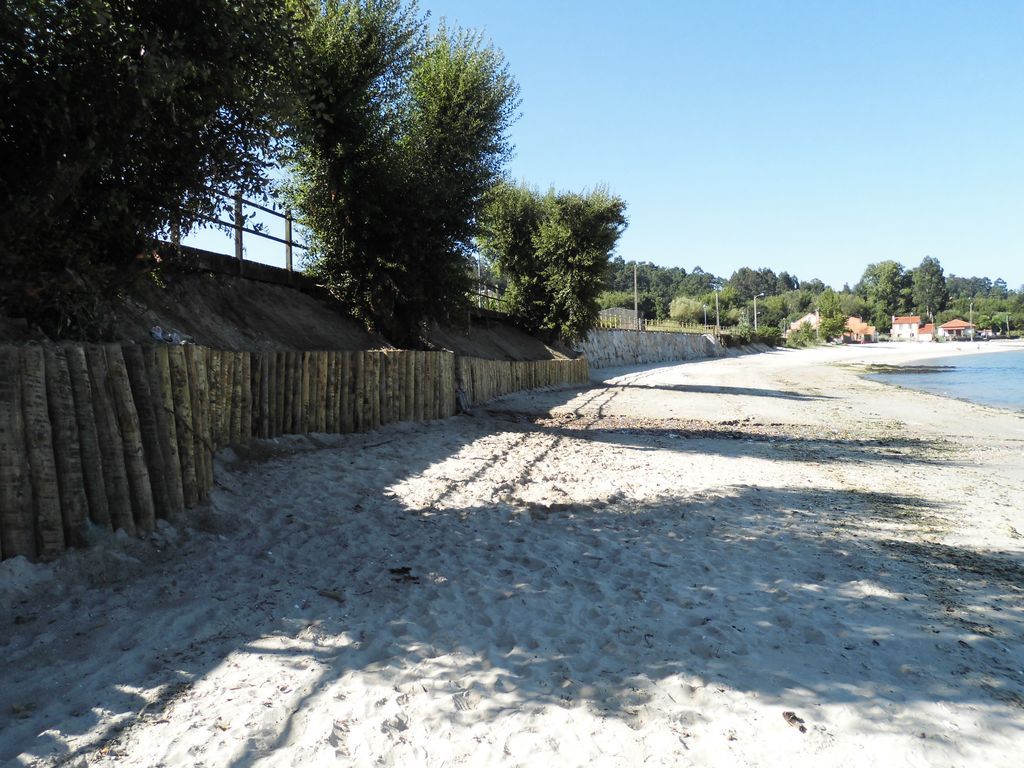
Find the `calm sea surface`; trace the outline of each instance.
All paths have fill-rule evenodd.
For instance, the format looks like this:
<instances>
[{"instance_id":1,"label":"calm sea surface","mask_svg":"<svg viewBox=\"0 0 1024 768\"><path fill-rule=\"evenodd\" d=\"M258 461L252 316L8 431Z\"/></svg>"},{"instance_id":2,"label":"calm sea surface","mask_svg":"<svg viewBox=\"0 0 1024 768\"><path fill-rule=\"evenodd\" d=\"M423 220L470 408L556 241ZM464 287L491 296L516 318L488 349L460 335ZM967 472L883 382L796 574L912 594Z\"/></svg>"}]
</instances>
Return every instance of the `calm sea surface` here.
<instances>
[{"instance_id":1,"label":"calm sea surface","mask_svg":"<svg viewBox=\"0 0 1024 768\"><path fill-rule=\"evenodd\" d=\"M1024 411L1024 351L1009 351L980 354L960 355L935 359L909 366L906 373L889 372L869 375L871 379L931 393L1020 411Z\"/></svg>"}]
</instances>

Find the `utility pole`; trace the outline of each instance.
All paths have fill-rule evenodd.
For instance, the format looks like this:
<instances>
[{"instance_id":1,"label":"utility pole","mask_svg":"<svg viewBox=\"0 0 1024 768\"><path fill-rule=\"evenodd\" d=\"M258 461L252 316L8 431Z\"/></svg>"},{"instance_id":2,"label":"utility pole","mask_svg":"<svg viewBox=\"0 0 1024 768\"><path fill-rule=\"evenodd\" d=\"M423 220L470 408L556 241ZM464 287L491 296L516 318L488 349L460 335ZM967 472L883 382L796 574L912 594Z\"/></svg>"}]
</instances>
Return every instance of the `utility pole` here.
<instances>
[{"instance_id":1,"label":"utility pole","mask_svg":"<svg viewBox=\"0 0 1024 768\"><path fill-rule=\"evenodd\" d=\"M638 289L637 266L634 262L634 308L636 328L639 331L641 327L638 309Z\"/></svg>"},{"instance_id":2,"label":"utility pole","mask_svg":"<svg viewBox=\"0 0 1024 768\"><path fill-rule=\"evenodd\" d=\"M715 291L715 306L716 328L716 336L720 336L721 332L720 330L719 311L719 291L717 288Z\"/></svg>"},{"instance_id":3,"label":"utility pole","mask_svg":"<svg viewBox=\"0 0 1024 768\"><path fill-rule=\"evenodd\" d=\"M766 293L762 292L754 296L754 329L755 333L758 329L757 308L757 297L764 297Z\"/></svg>"}]
</instances>

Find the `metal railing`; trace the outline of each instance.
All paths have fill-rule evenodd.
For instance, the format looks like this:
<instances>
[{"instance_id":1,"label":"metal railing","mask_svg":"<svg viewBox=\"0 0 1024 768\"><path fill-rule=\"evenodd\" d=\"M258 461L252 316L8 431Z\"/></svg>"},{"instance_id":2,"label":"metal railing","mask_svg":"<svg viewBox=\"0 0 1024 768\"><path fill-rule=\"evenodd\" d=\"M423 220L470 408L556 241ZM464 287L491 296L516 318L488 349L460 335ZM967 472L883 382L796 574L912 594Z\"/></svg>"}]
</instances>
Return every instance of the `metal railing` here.
<instances>
[{"instance_id":1,"label":"metal railing","mask_svg":"<svg viewBox=\"0 0 1024 768\"><path fill-rule=\"evenodd\" d=\"M234 233L234 257L241 263L244 259L244 245L243 234L247 233L271 241L283 244L285 248L285 269L290 272L294 271L293 258L293 249L308 250L306 246L293 239L293 217L290 209L284 209L284 213L255 201L243 197L240 192L230 193L220 189L208 187L208 191L220 198L232 201L232 217L230 221L226 221L216 216L197 214L197 218ZM244 210L246 206L283 220L284 224L284 238L278 237L254 227L246 226L246 218ZM180 246L181 236L180 227L172 226L171 233L171 242L176 246Z\"/></svg>"},{"instance_id":2,"label":"metal railing","mask_svg":"<svg viewBox=\"0 0 1024 768\"><path fill-rule=\"evenodd\" d=\"M479 309L485 309L498 312L503 312L507 313L507 300L502 297L500 286L494 285L480 281L475 281L475 288L469 294L470 301Z\"/></svg>"},{"instance_id":3,"label":"metal railing","mask_svg":"<svg viewBox=\"0 0 1024 768\"><path fill-rule=\"evenodd\" d=\"M608 317L598 318L596 327L600 329L609 329L636 330L648 332L660 332L694 334L705 334L714 331L714 325L688 324L670 320L657 320L641 318L635 321L630 318L612 316Z\"/></svg>"}]
</instances>

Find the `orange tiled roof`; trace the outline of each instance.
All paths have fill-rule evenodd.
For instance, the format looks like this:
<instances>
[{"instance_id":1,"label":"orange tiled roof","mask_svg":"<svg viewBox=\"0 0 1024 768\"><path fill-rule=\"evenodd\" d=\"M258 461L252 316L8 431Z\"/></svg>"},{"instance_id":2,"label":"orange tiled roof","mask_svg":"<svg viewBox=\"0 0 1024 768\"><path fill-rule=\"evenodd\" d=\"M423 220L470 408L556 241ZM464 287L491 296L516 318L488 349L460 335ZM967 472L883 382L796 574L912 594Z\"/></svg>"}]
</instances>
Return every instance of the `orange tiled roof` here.
<instances>
[{"instance_id":1,"label":"orange tiled roof","mask_svg":"<svg viewBox=\"0 0 1024 768\"><path fill-rule=\"evenodd\" d=\"M858 317L852 316L847 319L845 326L851 333L864 335L867 336L873 336L875 333L875 327L868 324Z\"/></svg>"},{"instance_id":2,"label":"orange tiled roof","mask_svg":"<svg viewBox=\"0 0 1024 768\"><path fill-rule=\"evenodd\" d=\"M919 328L919 335L925 335L929 334L934 335L935 333L935 327L933 323L929 323L924 325Z\"/></svg>"},{"instance_id":3,"label":"orange tiled roof","mask_svg":"<svg viewBox=\"0 0 1024 768\"><path fill-rule=\"evenodd\" d=\"M892 325L904 325L906 324L921 325L921 316L895 316L892 321Z\"/></svg>"},{"instance_id":4,"label":"orange tiled roof","mask_svg":"<svg viewBox=\"0 0 1024 768\"><path fill-rule=\"evenodd\" d=\"M973 325L961 319L957 318L941 325L940 328L947 330L965 329L973 327Z\"/></svg>"}]
</instances>

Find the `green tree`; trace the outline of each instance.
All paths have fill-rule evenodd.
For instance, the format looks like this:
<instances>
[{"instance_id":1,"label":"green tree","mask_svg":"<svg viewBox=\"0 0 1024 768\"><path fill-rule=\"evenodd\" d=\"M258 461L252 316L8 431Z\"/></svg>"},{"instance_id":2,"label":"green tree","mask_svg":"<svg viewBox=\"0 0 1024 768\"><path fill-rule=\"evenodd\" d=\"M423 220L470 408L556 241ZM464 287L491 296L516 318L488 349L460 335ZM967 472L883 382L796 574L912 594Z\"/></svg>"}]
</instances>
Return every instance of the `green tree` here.
<instances>
[{"instance_id":1,"label":"green tree","mask_svg":"<svg viewBox=\"0 0 1024 768\"><path fill-rule=\"evenodd\" d=\"M738 297L743 301L751 301L755 295L762 293L772 295L778 292L779 284L779 279L771 269L763 268L756 270L746 267L742 267L733 273L729 280L729 284L734 288Z\"/></svg>"},{"instance_id":2,"label":"green tree","mask_svg":"<svg viewBox=\"0 0 1024 768\"><path fill-rule=\"evenodd\" d=\"M470 253L484 199L511 150L505 134L515 115L518 91L501 54L475 33L450 30L443 25L430 37L415 3L404 5L398 0L331 0L304 4L303 56L295 84L301 100L293 119L295 141L290 163L293 179L287 191L311 235L309 268L357 317L401 343L415 343L424 319L448 319L464 306L471 280Z\"/></svg>"},{"instance_id":3,"label":"green tree","mask_svg":"<svg viewBox=\"0 0 1024 768\"><path fill-rule=\"evenodd\" d=\"M493 186L512 150L506 135L518 108L518 88L500 51L485 42L478 32L451 30L442 24L415 59L409 82L409 115L402 139L413 166L410 200L414 205L403 232L397 298L391 312L398 324L392 334L400 338L403 331L414 328L424 318L452 319L453 313L462 310L470 285L466 267L472 256L477 225L487 191Z\"/></svg>"},{"instance_id":4,"label":"green tree","mask_svg":"<svg viewBox=\"0 0 1024 768\"><path fill-rule=\"evenodd\" d=\"M825 340L831 340L841 336L845 328L847 317L843 311L840 295L828 288L819 298L819 308L820 318L819 329L821 338Z\"/></svg>"},{"instance_id":5,"label":"green tree","mask_svg":"<svg viewBox=\"0 0 1024 768\"><path fill-rule=\"evenodd\" d=\"M611 254L626 224L624 201L603 188L582 194L549 192L543 195L526 187L501 183L492 190L483 219L479 245L487 257L493 260L508 286L506 295L511 311L524 319L532 330L568 341L580 340L595 325L599 308L597 298L605 287Z\"/></svg>"},{"instance_id":6,"label":"green tree","mask_svg":"<svg viewBox=\"0 0 1024 768\"><path fill-rule=\"evenodd\" d=\"M936 259L926 255L919 267L912 272L912 290L914 301L919 312L928 315L933 321L936 314L942 311L948 302L949 296L942 267Z\"/></svg>"},{"instance_id":7,"label":"green tree","mask_svg":"<svg viewBox=\"0 0 1024 768\"><path fill-rule=\"evenodd\" d=\"M86 311L82 301L118 282L147 246L151 236L177 222L185 228L215 212L216 204L207 187L218 186L255 194L262 188L278 135L276 115L284 111L284 68L292 58L292 17L283 0L153 0L131 3L108 0L8 0L0 5L0 87L4 103L0 129L0 299L10 314L30 314L54 333L68 330L69 312Z\"/></svg>"},{"instance_id":8,"label":"green tree","mask_svg":"<svg viewBox=\"0 0 1024 768\"><path fill-rule=\"evenodd\" d=\"M865 270L859 283L854 287L854 291L867 301L870 314L869 322L883 332L889 331L891 324L891 316L903 314L908 310L911 287L911 280L900 263L890 260L869 264Z\"/></svg>"},{"instance_id":9,"label":"green tree","mask_svg":"<svg viewBox=\"0 0 1024 768\"><path fill-rule=\"evenodd\" d=\"M702 296L713 291L717 287L721 287L722 280L711 273L706 272L699 266L695 266L691 272L683 277L680 281L678 289L681 294L689 296Z\"/></svg>"}]
</instances>

